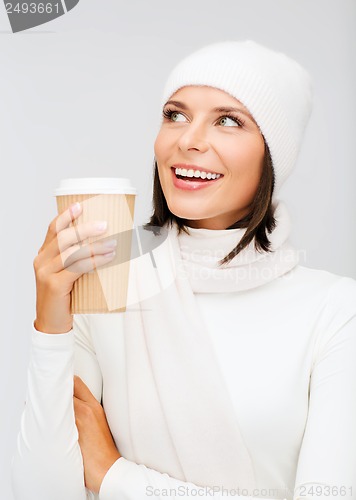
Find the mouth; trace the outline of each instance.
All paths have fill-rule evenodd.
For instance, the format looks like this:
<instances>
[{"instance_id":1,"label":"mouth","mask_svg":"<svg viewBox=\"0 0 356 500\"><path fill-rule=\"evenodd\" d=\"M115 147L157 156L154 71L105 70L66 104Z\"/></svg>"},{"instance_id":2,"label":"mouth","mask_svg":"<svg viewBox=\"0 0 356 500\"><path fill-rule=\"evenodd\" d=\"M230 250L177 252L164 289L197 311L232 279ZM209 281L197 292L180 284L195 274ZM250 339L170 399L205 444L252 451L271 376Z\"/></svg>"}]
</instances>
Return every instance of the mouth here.
<instances>
[{"instance_id":1,"label":"mouth","mask_svg":"<svg viewBox=\"0 0 356 500\"><path fill-rule=\"evenodd\" d=\"M218 174L210 172L205 170L191 169L186 169L175 166L171 168L173 183L177 188L181 189L190 190L194 190L210 186L217 183L224 177L223 174Z\"/></svg>"}]
</instances>

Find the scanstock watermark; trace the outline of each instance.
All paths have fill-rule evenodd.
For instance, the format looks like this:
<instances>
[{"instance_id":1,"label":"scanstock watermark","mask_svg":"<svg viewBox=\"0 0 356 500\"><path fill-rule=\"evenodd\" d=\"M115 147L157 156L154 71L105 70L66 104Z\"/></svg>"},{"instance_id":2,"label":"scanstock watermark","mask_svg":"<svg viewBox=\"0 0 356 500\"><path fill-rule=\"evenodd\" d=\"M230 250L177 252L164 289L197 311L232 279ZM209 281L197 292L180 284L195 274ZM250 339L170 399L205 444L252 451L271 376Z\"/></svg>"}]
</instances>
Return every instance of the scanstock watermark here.
<instances>
[{"instance_id":1,"label":"scanstock watermark","mask_svg":"<svg viewBox=\"0 0 356 500\"><path fill-rule=\"evenodd\" d=\"M20 32L51 21L65 14L76 6L79 2L79 0L58 0L38 1L38 0L26 2L12 1L8 1L4 0L5 7L13 33Z\"/></svg>"}]
</instances>

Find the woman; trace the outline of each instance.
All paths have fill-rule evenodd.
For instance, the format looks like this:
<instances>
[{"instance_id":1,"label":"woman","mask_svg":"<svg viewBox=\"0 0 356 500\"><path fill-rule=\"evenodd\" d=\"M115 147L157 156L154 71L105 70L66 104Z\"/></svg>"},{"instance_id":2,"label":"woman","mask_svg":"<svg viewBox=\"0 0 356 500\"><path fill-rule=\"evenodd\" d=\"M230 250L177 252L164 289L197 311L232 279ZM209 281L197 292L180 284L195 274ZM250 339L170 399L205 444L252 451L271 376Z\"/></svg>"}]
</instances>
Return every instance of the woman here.
<instances>
[{"instance_id":1,"label":"woman","mask_svg":"<svg viewBox=\"0 0 356 500\"><path fill-rule=\"evenodd\" d=\"M354 499L356 460L356 280L299 265L299 254L288 241L290 226L287 209L276 195L294 166L311 107L310 76L293 60L251 41L218 43L202 48L179 63L169 77L162 96L162 125L155 143L153 214L146 228L152 249L159 234L166 236L155 252L155 265L151 267L143 260L130 271L130 280L141 299L123 314L70 316L68 296L76 278L95 267L87 244L77 254L76 267L64 268L58 248L59 237L62 249L71 249L77 239L69 223L81 213L77 204L53 220L34 264L38 289L27 397L13 465L13 485L16 499L80 500L89 497L103 500L189 497L298 499L334 497ZM110 261L114 253L99 243L92 248L97 268ZM82 240L106 229L77 225Z\"/></svg>"}]
</instances>

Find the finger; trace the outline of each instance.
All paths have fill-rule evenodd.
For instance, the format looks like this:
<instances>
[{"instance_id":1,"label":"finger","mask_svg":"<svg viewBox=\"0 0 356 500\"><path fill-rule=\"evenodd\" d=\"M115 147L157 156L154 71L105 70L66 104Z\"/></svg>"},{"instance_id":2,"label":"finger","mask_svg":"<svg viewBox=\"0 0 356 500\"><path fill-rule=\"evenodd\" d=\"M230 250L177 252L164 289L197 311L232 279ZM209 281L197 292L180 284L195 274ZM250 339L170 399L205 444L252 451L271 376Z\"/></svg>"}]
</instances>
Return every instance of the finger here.
<instances>
[{"instance_id":1,"label":"finger","mask_svg":"<svg viewBox=\"0 0 356 500\"><path fill-rule=\"evenodd\" d=\"M57 257L46 266L44 270L47 274L56 274L58 279L73 282L81 276L110 263L115 259L116 255L115 251L101 250L107 253L97 254L91 254L90 257L81 259L68 266L67 268L64 268L61 256Z\"/></svg>"},{"instance_id":2,"label":"finger","mask_svg":"<svg viewBox=\"0 0 356 500\"><path fill-rule=\"evenodd\" d=\"M86 403L85 403L77 397L73 396L73 405L75 417L75 422L78 428L78 432L80 431L81 427L83 424L83 418L82 420L83 412L83 408Z\"/></svg>"},{"instance_id":3,"label":"finger","mask_svg":"<svg viewBox=\"0 0 356 500\"><path fill-rule=\"evenodd\" d=\"M57 236L58 242L58 247L61 253L74 244L78 244L81 245L87 238L91 237L95 237L100 235L104 233L107 229L107 221L92 221L80 224L70 227L59 232Z\"/></svg>"},{"instance_id":4,"label":"finger","mask_svg":"<svg viewBox=\"0 0 356 500\"><path fill-rule=\"evenodd\" d=\"M93 243L89 243L82 246L76 245L71 247L61 254L62 264L63 268L68 268L73 264L80 260L89 258L90 257L95 258L96 255L104 255L114 251L118 240L112 239L110 240L101 240Z\"/></svg>"},{"instance_id":5,"label":"finger","mask_svg":"<svg viewBox=\"0 0 356 500\"><path fill-rule=\"evenodd\" d=\"M79 399L84 402L89 403L93 402L97 403L96 399L90 390L80 377L76 375L74 375L74 397Z\"/></svg>"},{"instance_id":6,"label":"finger","mask_svg":"<svg viewBox=\"0 0 356 500\"><path fill-rule=\"evenodd\" d=\"M63 211L50 222L46 236L44 242L39 251L39 253L54 239L55 239L58 233L59 232L66 228L78 218L82 211L82 205L78 202L73 204L69 207Z\"/></svg>"},{"instance_id":7,"label":"finger","mask_svg":"<svg viewBox=\"0 0 356 500\"><path fill-rule=\"evenodd\" d=\"M73 395L73 404L75 413L78 415L80 414L80 411L86 403L77 397Z\"/></svg>"},{"instance_id":8,"label":"finger","mask_svg":"<svg viewBox=\"0 0 356 500\"><path fill-rule=\"evenodd\" d=\"M80 224L74 227L73 226L62 230L57 235L57 237L52 239L51 241L43 251L42 258L48 260L49 260L64 252L73 245L83 246L85 240L90 237L98 237L106 232L107 226L106 221L91 221L86 223Z\"/></svg>"},{"instance_id":9,"label":"finger","mask_svg":"<svg viewBox=\"0 0 356 500\"><path fill-rule=\"evenodd\" d=\"M69 256L85 246L85 242L87 238L96 236L99 238L107 229L98 229L99 226L94 222L88 222L88 223L78 225L82 237L81 241L78 242L77 235L72 228L65 229L55 239L50 242L45 250L37 257L41 262L44 265L61 254L63 265ZM110 245L105 238L105 240L99 240L104 243L104 247L108 246L107 253L110 249ZM104 253L98 246L94 248L93 253ZM83 256L89 256L87 255L84 252ZM115 248L113 244L111 248ZM63 267L67 267L65 264ZM110 241L114 238L112 237Z\"/></svg>"}]
</instances>

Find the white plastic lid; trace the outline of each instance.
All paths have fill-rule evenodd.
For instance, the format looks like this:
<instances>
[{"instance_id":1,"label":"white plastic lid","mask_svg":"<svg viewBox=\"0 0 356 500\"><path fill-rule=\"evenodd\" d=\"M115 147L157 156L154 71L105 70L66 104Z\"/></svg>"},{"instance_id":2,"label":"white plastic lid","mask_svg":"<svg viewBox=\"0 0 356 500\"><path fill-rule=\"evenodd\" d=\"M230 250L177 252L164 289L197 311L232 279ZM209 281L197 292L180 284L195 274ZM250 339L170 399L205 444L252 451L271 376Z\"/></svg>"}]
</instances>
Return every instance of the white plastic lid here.
<instances>
[{"instance_id":1,"label":"white plastic lid","mask_svg":"<svg viewBox=\"0 0 356 500\"><path fill-rule=\"evenodd\" d=\"M70 178L61 180L59 186L55 191L54 197L55 196L78 194L128 194L137 195L137 190L132 185L130 180L126 178L107 178L93 177L91 178Z\"/></svg>"}]
</instances>

